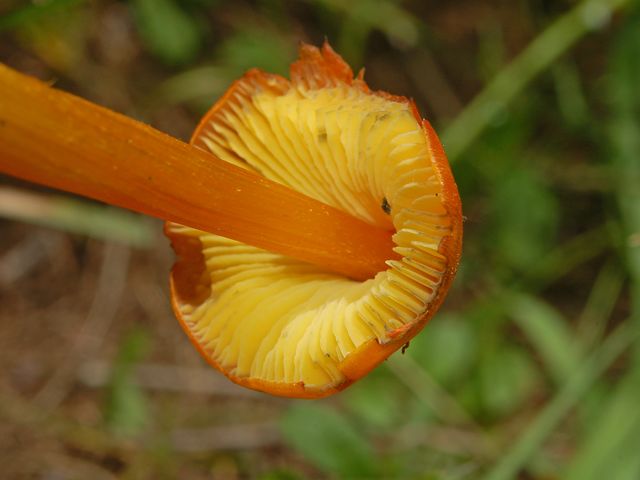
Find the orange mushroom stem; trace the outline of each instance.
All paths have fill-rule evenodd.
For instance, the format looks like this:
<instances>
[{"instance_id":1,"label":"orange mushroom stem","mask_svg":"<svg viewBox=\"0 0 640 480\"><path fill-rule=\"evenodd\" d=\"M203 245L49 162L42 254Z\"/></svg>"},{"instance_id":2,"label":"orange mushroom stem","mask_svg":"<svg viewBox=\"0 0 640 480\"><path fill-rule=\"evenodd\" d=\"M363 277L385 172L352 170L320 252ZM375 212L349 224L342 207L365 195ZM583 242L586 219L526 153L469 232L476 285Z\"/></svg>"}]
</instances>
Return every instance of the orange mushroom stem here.
<instances>
[{"instance_id":1,"label":"orange mushroom stem","mask_svg":"<svg viewBox=\"0 0 640 480\"><path fill-rule=\"evenodd\" d=\"M365 222L355 217L251 171L221 160L210 153L182 142L141 123L51 87L0 64L0 172L213 233L313 264L327 270L360 280L371 278L388 267L384 262L399 257L393 251L392 232Z\"/></svg>"}]
</instances>

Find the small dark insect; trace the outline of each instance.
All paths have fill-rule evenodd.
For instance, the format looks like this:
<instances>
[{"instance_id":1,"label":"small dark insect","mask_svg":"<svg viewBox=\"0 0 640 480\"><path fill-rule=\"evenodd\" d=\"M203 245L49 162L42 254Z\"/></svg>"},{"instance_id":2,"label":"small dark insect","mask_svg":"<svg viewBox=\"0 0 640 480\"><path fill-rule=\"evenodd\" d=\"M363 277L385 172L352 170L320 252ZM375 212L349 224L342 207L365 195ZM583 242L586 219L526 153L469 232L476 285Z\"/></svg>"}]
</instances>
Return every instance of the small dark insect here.
<instances>
[{"instance_id":1,"label":"small dark insect","mask_svg":"<svg viewBox=\"0 0 640 480\"><path fill-rule=\"evenodd\" d=\"M410 343L411 342L406 342L408 343L404 344L401 350L401 353L404 354L409 347Z\"/></svg>"},{"instance_id":2,"label":"small dark insect","mask_svg":"<svg viewBox=\"0 0 640 480\"><path fill-rule=\"evenodd\" d=\"M390 214L391 212L391 206L385 196L383 198L381 206L382 209L386 214Z\"/></svg>"}]
</instances>

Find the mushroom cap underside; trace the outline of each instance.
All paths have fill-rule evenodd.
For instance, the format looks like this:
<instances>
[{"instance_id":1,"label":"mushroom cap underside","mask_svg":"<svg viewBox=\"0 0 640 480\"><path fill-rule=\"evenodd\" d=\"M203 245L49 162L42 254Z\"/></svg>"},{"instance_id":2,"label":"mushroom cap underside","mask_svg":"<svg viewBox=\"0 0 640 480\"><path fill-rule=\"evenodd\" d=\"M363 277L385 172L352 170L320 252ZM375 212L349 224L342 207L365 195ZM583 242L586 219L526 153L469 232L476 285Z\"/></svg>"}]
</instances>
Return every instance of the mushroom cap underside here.
<instances>
[{"instance_id":1,"label":"mushroom cap underside","mask_svg":"<svg viewBox=\"0 0 640 480\"><path fill-rule=\"evenodd\" d=\"M254 171L377 226L393 231L394 249L400 259L388 260L388 269L365 281L354 281L291 258L188 227L168 222L165 229L179 258L171 274L172 305L184 329L206 360L236 383L275 395L314 398L336 393L358 379L407 342L424 326L441 304L458 267L462 238L462 213L457 189L441 144L428 122L421 119L412 100L370 90L360 73L355 79L349 66L326 43L321 49L302 44L298 61L291 65L291 80L254 69L236 82L205 116L192 136L192 143L226 161Z\"/></svg>"}]
</instances>

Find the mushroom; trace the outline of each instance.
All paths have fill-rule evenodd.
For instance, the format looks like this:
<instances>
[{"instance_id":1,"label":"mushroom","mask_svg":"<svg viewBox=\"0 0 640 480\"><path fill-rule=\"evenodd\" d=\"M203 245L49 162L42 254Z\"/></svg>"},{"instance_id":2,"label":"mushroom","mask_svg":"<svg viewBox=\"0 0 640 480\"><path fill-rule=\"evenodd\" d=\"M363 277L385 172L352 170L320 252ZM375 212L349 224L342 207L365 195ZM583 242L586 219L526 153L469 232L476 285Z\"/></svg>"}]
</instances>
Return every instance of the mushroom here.
<instances>
[{"instance_id":1,"label":"mushroom","mask_svg":"<svg viewBox=\"0 0 640 480\"><path fill-rule=\"evenodd\" d=\"M321 49L302 44L299 59L291 65L290 80L254 69L238 80L202 119L190 142L221 159L303 193L381 229L393 232L394 255L374 277L357 281L290 257L169 221L164 229L179 257L171 273L172 302L175 313L188 336L208 362L238 384L275 395L306 398L324 397L339 391L367 373L418 333L441 305L456 272L461 251L462 223L460 199L443 149L429 122L421 119L413 100L368 89L362 70L355 78L349 66L325 43Z\"/></svg>"},{"instance_id":2,"label":"mushroom","mask_svg":"<svg viewBox=\"0 0 640 480\"><path fill-rule=\"evenodd\" d=\"M298 61L291 66L291 81L253 69L237 81L202 120L188 145L123 116L54 89L0 65L0 172L169 220L165 229L179 258L171 273L172 304L178 319L196 347L212 365L239 384L276 395L313 398L329 395L353 383L417 334L442 303L455 274L461 251L462 228L460 199L442 147L430 124L421 118L414 103L406 98L369 90L361 72L355 79L349 66L326 44L320 49L302 44Z\"/></svg>"}]
</instances>

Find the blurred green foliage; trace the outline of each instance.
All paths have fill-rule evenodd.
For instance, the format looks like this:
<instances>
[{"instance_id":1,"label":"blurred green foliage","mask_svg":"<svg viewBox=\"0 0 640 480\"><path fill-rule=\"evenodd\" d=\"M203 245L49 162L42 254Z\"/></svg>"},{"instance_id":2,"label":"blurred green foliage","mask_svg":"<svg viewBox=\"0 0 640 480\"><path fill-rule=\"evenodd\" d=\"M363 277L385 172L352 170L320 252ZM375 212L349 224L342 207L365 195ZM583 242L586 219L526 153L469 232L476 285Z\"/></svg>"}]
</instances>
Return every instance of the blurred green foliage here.
<instances>
[{"instance_id":1,"label":"blurred green foliage","mask_svg":"<svg viewBox=\"0 0 640 480\"><path fill-rule=\"evenodd\" d=\"M0 4L0 7L4 7L0 12L3 16L0 16L0 31L23 27L37 21L41 18L45 18L55 12L60 11L64 12L70 7L83 1L84 0L45 0L41 2L23 2L27 5L19 5L10 10L5 6ZM11 7L11 2L8 2L8 6Z\"/></svg>"},{"instance_id":2,"label":"blurred green foliage","mask_svg":"<svg viewBox=\"0 0 640 480\"><path fill-rule=\"evenodd\" d=\"M293 405L282 419L282 429L285 439L304 455L316 466L321 469L344 478L370 478L376 476L377 465L372 447L369 443L367 437L360 433L349 417L325 405Z\"/></svg>"},{"instance_id":3,"label":"blurred green foliage","mask_svg":"<svg viewBox=\"0 0 640 480\"><path fill-rule=\"evenodd\" d=\"M194 120L246 69L256 67L285 75L299 39L320 43L325 35L355 68L365 67L374 87L413 97L437 128L451 157L466 214L465 253L458 278L443 311L412 342L404 356L399 355L338 396L314 402L283 402L279 407L283 451L264 451L249 459L262 468L242 467L262 479L318 478L503 479L640 479L640 412L640 117L640 2L620 0L541 2L435 2L380 0L265 0L250 2L152 0L102 1L104 7L125 8L133 54L111 68L117 85L134 83L129 95L140 100L123 108L151 121L161 116L163 109L173 107ZM0 20L0 31L11 32L16 48L38 53L41 61L86 90L87 96L101 97L81 80L91 78L90 58L72 65L56 62L54 52L38 47L31 32L46 24L48 14L67 8L91 16L91 2L54 1L13 5ZM144 353L144 341L134 335L122 343L104 408L109 427L123 434L141 434L153 420L150 402L133 381L132 370ZM417 76L407 72L425 52L433 56L435 65L417 64ZM53 29L46 35L72 49L65 36ZM441 98L462 99L437 114ZM248 462L240 450L238 465Z\"/></svg>"},{"instance_id":4,"label":"blurred green foliage","mask_svg":"<svg viewBox=\"0 0 640 480\"><path fill-rule=\"evenodd\" d=\"M180 4L171 0L133 0L132 6L141 37L148 49L162 61L170 65L182 65L194 59L201 47L201 35L200 26L194 19L181 9Z\"/></svg>"},{"instance_id":5,"label":"blurred green foliage","mask_svg":"<svg viewBox=\"0 0 640 480\"><path fill-rule=\"evenodd\" d=\"M111 377L106 390L106 396L104 410L105 418L108 428L118 435L130 436L141 432L148 420L148 404L140 387L136 384L134 376L136 366L143 358L148 351L149 343L148 335L142 330L137 330L131 332L124 337L118 354L114 362Z\"/></svg>"}]
</instances>

